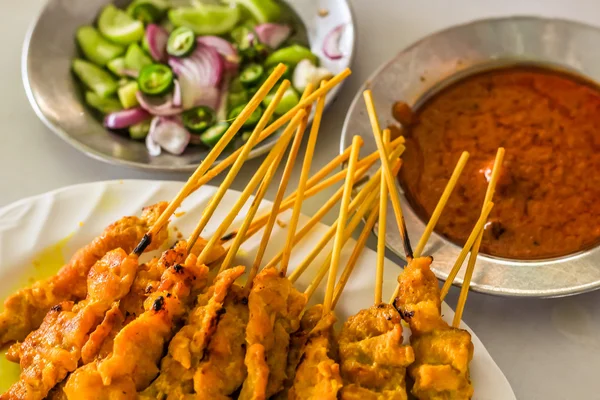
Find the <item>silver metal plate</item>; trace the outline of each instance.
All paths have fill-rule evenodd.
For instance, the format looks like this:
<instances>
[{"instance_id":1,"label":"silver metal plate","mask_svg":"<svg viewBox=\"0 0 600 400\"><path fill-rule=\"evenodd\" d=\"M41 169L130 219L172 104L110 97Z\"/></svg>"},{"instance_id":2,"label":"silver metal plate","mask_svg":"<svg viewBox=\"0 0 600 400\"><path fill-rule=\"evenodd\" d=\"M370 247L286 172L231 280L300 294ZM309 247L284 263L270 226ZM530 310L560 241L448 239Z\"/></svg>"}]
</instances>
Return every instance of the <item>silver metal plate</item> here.
<instances>
[{"instance_id":1,"label":"silver metal plate","mask_svg":"<svg viewBox=\"0 0 600 400\"><path fill-rule=\"evenodd\" d=\"M176 156L164 153L157 157L150 157L144 144L108 131L83 103L82 92L71 73L71 63L76 54L75 33L79 26L92 23L108 0L49 0L32 26L25 40L22 61L22 71L25 88L30 102L38 117L54 132L76 148L92 157L109 163L156 171L193 171L208 153L208 149L201 147L189 147L182 156ZM350 66L354 54L355 32L353 16L347 0L295 0L287 2L304 23L312 51L319 56L322 64L335 74ZM341 59L331 60L323 55L322 46L325 37L332 29L344 23L345 29L340 41L340 47L344 55ZM278 133L255 147L251 153L250 158L262 155L274 145ZM327 97L327 105L331 103L341 87L339 84ZM225 151L216 162L226 157L230 152ZM124 6L129 1L118 1L118 6Z\"/></svg>"},{"instance_id":2,"label":"silver metal plate","mask_svg":"<svg viewBox=\"0 0 600 400\"><path fill-rule=\"evenodd\" d=\"M392 124L391 108L395 101L402 100L414 106L420 99L443 81L472 71L486 68L493 64L522 62L548 64L575 72L595 81L600 81L600 53L594 50L600 39L600 28L565 20L528 17L511 17L507 18L481 20L447 29L427 37L400 52L390 61L379 68L357 93L345 121L341 141L341 151L349 145L353 135L361 135L365 142L362 153L367 154L376 150L362 94L363 89L371 88L382 126ZM479 255L471 286L473 290L496 295L531 297L560 297L598 289L600 285L600 247L552 260L520 261L503 259ZM459 247L434 232L423 253L434 256L433 268L439 279L446 279L460 251ZM399 185L409 235L415 244L426 226L410 206ZM389 248L403 258L403 248L390 205L388 215L386 241ZM462 282L462 271L454 282L459 286Z\"/></svg>"}]
</instances>

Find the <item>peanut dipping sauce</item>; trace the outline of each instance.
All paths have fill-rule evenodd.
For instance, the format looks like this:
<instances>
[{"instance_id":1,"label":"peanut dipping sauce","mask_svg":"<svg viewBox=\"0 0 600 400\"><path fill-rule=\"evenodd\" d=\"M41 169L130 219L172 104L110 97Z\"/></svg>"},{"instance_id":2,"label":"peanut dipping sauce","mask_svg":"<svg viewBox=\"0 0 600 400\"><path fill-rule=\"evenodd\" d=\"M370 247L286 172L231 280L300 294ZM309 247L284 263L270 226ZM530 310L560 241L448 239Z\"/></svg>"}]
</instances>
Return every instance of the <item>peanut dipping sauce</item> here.
<instances>
[{"instance_id":1,"label":"peanut dipping sauce","mask_svg":"<svg viewBox=\"0 0 600 400\"><path fill-rule=\"evenodd\" d=\"M470 152L470 158L437 224L436 231L462 247L479 216L497 149L505 146L506 152L503 167L494 198L495 205L487 223L481 249L485 254L512 259L540 259L568 255L593 246L600 240L600 90L591 83L567 74L537 67L514 66L471 75L445 88L428 100L411 116L403 103L394 104L394 116L404 124L404 134L407 140L404 161L399 177L410 203L424 221L429 219L463 150Z\"/></svg>"}]
</instances>

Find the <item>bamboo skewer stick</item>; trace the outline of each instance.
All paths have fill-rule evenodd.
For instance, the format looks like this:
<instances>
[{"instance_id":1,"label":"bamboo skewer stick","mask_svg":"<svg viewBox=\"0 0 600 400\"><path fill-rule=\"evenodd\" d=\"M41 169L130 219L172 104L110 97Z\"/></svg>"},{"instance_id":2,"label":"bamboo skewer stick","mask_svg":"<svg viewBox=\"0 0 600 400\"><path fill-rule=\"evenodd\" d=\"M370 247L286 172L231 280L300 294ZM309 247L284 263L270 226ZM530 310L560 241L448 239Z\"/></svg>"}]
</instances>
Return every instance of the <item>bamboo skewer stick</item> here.
<instances>
[{"instance_id":1,"label":"bamboo skewer stick","mask_svg":"<svg viewBox=\"0 0 600 400\"><path fill-rule=\"evenodd\" d=\"M479 233L472 248L460 293L457 303L456 309L453 321L453 327L459 327L468 295L470 284L481 242L483 237L484 229L482 229ZM504 148L499 148L497 153L492 171L490 180L488 184L484 201L484 205L491 201L492 201L496 186L500 173L505 152Z\"/></svg>"},{"instance_id":2,"label":"bamboo skewer stick","mask_svg":"<svg viewBox=\"0 0 600 400\"><path fill-rule=\"evenodd\" d=\"M440 217L443 210L449 198L452 193L461 174L469 158L469 152L464 151L461 155L457 164L431 216L423 234L414 250L414 257L420 257L423 250Z\"/></svg>"},{"instance_id":3,"label":"bamboo skewer stick","mask_svg":"<svg viewBox=\"0 0 600 400\"><path fill-rule=\"evenodd\" d=\"M306 185L318 136L323 113L325 105L325 95L318 99L315 113L311 129L303 162L291 218L288 227L288 233L285 244L280 269L282 276L286 276L289 262L293 245L292 244L296 231L304 198ZM321 87L324 87L324 81Z\"/></svg>"},{"instance_id":4,"label":"bamboo skewer stick","mask_svg":"<svg viewBox=\"0 0 600 400\"><path fill-rule=\"evenodd\" d=\"M286 145L282 150L282 151L276 154L275 158L269 167L260 185L239 231L239 235L235 238L219 270L219 273L229 268L233 259L237 253L244 237L251 222L255 216L258 209L275 174L284 155ZM247 281L251 283L254 277L251 274ZM302 136L303 132L298 132ZM303 125L300 121L300 127Z\"/></svg>"},{"instance_id":5,"label":"bamboo skewer stick","mask_svg":"<svg viewBox=\"0 0 600 400\"><path fill-rule=\"evenodd\" d=\"M208 255L212 247L218 242L225 231L231 224L251 194L261 181L267 170L275 158L277 154L284 151L288 144L294 131L305 116L305 113L302 109L292 120L278 141L252 178L229 213L211 237L203 250L198 257L198 262L203 262Z\"/></svg>"},{"instance_id":6,"label":"bamboo skewer stick","mask_svg":"<svg viewBox=\"0 0 600 400\"><path fill-rule=\"evenodd\" d=\"M271 90L284 73L286 68L283 64L279 64L252 98L236 119L232 123L223 136L198 167L175 197L170 203L150 229L133 253L140 255L150 243L153 237L160 231L183 201L192 191L195 184L206 172L222 152L233 137L256 109Z\"/></svg>"},{"instance_id":7,"label":"bamboo skewer stick","mask_svg":"<svg viewBox=\"0 0 600 400\"><path fill-rule=\"evenodd\" d=\"M305 120L303 120L297 130L280 182L271 211L269 219L267 223L256 255L251 269L247 283L244 288L245 292L248 293L250 289L254 278L257 274L265 252L279 211L280 205L282 200L295 164L297 156L307 125ZM309 84L305 90L302 97L304 98L310 94L314 89L312 84ZM236 239L240 236L244 239L249 235L239 232ZM307 116L310 110L306 110Z\"/></svg>"},{"instance_id":8,"label":"bamboo skewer stick","mask_svg":"<svg viewBox=\"0 0 600 400\"><path fill-rule=\"evenodd\" d=\"M376 206L378 194L377 192L371 192L360 208L355 214L344 230L342 242L341 246L343 247L368 211ZM304 292L308 299L310 298L323 279L330 267L333 254L333 250L329 252L329 253L325 261L321 266L316 275L308 286Z\"/></svg>"},{"instance_id":9,"label":"bamboo skewer stick","mask_svg":"<svg viewBox=\"0 0 600 400\"><path fill-rule=\"evenodd\" d=\"M352 147L344 190L338 220L338 224L334 240L333 253L328 278L323 309L323 315L327 315L330 311L333 298L333 292L338 269L342 246L342 241L345 228L345 224L348 216L348 208L350 201L353 183L353 177L356 170L356 166L359 154L360 145L361 139L357 136L353 136Z\"/></svg>"},{"instance_id":10,"label":"bamboo skewer stick","mask_svg":"<svg viewBox=\"0 0 600 400\"><path fill-rule=\"evenodd\" d=\"M378 205L372 209L364 226L360 234L356 244L343 272L340 277L335 289L333 302L332 303L332 309L336 309L335 308L344 288L348 281L355 267L359 257L362 252L378 218L380 205Z\"/></svg>"},{"instance_id":11,"label":"bamboo skewer stick","mask_svg":"<svg viewBox=\"0 0 600 400\"><path fill-rule=\"evenodd\" d=\"M468 253L472 247L478 235L483 229L488 216L492 209L494 204L493 202L488 202L485 206L480 217L462 249L441 290L440 298L443 301L446 296Z\"/></svg>"},{"instance_id":12,"label":"bamboo skewer stick","mask_svg":"<svg viewBox=\"0 0 600 400\"><path fill-rule=\"evenodd\" d=\"M289 80L284 80L277 91L272 102L262 115L257 125L253 131L245 146L242 147L242 151L215 194L212 197L207 207L204 211L199 222L191 236L187 245L188 252L190 251L214 212L248 157L252 148L256 142L258 135L266 125L287 89L289 88L290 84Z\"/></svg>"},{"instance_id":13,"label":"bamboo skewer stick","mask_svg":"<svg viewBox=\"0 0 600 400\"><path fill-rule=\"evenodd\" d=\"M349 158L350 150L349 146L344 152L335 158L308 180L307 185L307 189L304 198L308 198L343 179L346 174L347 168L324 180L321 180ZM254 220L248 232L248 238L259 231L266 223L271 213L266 213ZM358 161L359 171L366 173L379 156L377 151ZM281 202L280 213L292 207L294 202L297 191L294 191ZM404 137L400 137L391 142L391 146L397 154L396 158L400 156L405 149L403 145L404 141ZM221 239L227 241L234 237L235 232L231 232Z\"/></svg>"},{"instance_id":14,"label":"bamboo skewer stick","mask_svg":"<svg viewBox=\"0 0 600 400\"><path fill-rule=\"evenodd\" d=\"M461 155L449 180L435 208L422 236L421 237L414 251L414 257L420 257L424 248L440 217L446 205L449 198L452 193L469 157L469 153L465 151ZM398 283L390 300L391 304L399 294L400 286Z\"/></svg>"},{"instance_id":15,"label":"bamboo skewer stick","mask_svg":"<svg viewBox=\"0 0 600 400\"><path fill-rule=\"evenodd\" d=\"M379 215L378 237L377 244L377 255L376 274L375 287L374 302L376 305L382 302L382 294L383 278L385 258L386 241L385 237L386 233L388 192L385 178L380 180ZM383 129L383 143L386 147L390 140L391 133L389 129Z\"/></svg>"},{"instance_id":16,"label":"bamboo skewer stick","mask_svg":"<svg viewBox=\"0 0 600 400\"><path fill-rule=\"evenodd\" d=\"M326 246L329 242L334 237L340 223L344 224L338 218L329 228L320 240L298 266L297 266L289 277L292 282L295 282L298 278L310 265L318 255ZM353 212L365 214L367 211L367 206L366 201L370 195L377 193L373 190L376 187L380 179L380 174L376 174L373 178L370 179L349 204L349 212Z\"/></svg>"},{"instance_id":17,"label":"bamboo skewer stick","mask_svg":"<svg viewBox=\"0 0 600 400\"><path fill-rule=\"evenodd\" d=\"M307 107L319 98L327 93L350 75L351 71L347 68L332 78L322 87L312 93L285 114L276 120L263 130L258 139L258 142L263 141L285 125L298 111ZM194 190L203 185L222 172L234 162L241 152L240 148L208 172L204 178L197 177L194 181Z\"/></svg>"},{"instance_id":18,"label":"bamboo skewer stick","mask_svg":"<svg viewBox=\"0 0 600 400\"><path fill-rule=\"evenodd\" d=\"M342 186L311 219L301 229L296 235L293 242L294 246L306 235L339 200L342 196L343 192ZM334 235L337 224L337 220L329 229L329 230L324 236L321 243L315 247L303 261L294 271L290 277L293 283L297 279L297 275L303 272L326 245ZM358 193L356 197L351 202L349 208L352 213L366 197L370 191L374 189L381 175L381 170L380 168ZM274 258L270 260L266 267L275 266L281 259L283 251L280 251ZM358 170L354 178L355 183L371 166L365 165L362 169ZM401 153L403 146L400 146L392 152L391 159L396 159Z\"/></svg>"},{"instance_id":19,"label":"bamboo skewer stick","mask_svg":"<svg viewBox=\"0 0 600 400\"><path fill-rule=\"evenodd\" d=\"M366 89L363 93L374 136L379 153L385 179L387 182L389 196L392 203L397 225L403 242L406 257L408 262L413 258L413 254L404 219L398 191L397 192L395 179L392 173L387 154L381 135L381 131L371 91Z\"/></svg>"}]
</instances>

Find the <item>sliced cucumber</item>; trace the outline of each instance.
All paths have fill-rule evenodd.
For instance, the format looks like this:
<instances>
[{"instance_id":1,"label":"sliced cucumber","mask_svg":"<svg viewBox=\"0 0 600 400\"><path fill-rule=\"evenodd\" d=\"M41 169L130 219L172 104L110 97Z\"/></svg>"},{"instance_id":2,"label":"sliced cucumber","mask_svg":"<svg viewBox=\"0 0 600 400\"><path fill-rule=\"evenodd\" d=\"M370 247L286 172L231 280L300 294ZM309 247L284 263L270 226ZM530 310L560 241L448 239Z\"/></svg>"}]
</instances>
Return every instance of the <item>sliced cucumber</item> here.
<instances>
[{"instance_id":1,"label":"sliced cucumber","mask_svg":"<svg viewBox=\"0 0 600 400\"><path fill-rule=\"evenodd\" d=\"M118 8L111 4L105 6L98 19L98 29L105 37L114 42L125 45L140 41L144 35L144 25L141 21L134 19L126 12Z\"/></svg>"},{"instance_id":2,"label":"sliced cucumber","mask_svg":"<svg viewBox=\"0 0 600 400\"><path fill-rule=\"evenodd\" d=\"M190 28L196 35L218 35L225 34L232 30L238 22L240 18L240 10L236 7L232 7L208 4L198 4L198 7L182 7L169 10L168 15L170 21L177 27L184 26Z\"/></svg>"},{"instance_id":3,"label":"sliced cucumber","mask_svg":"<svg viewBox=\"0 0 600 400\"><path fill-rule=\"evenodd\" d=\"M137 43L132 43L128 48L124 58L125 68L135 71L139 72L144 66L149 65L153 63L153 61Z\"/></svg>"},{"instance_id":4,"label":"sliced cucumber","mask_svg":"<svg viewBox=\"0 0 600 400\"><path fill-rule=\"evenodd\" d=\"M99 111L103 114L107 114L119 111L123 109L118 99L112 98L105 98L101 97L94 92L90 91L86 91L85 98L86 103L91 107Z\"/></svg>"},{"instance_id":5,"label":"sliced cucumber","mask_svg":"<svg viewBox=\"0 0 600 400\"><path fill-rule=\"evenodd\" d=\"M228 106L230 109L247 103L249 101L249 97L248 92L244 91L240 92L230 92L228 95Z\"/></svg>"},{"instance_id":6,"label":"sliced cucumber","mask_svg":"<svg viewBox=\"0 0 600 400\"><path fill-rule=\"evenodd\" d=\"M116 93L118 86L117 82L110 73L94 64L80 59L75 59L72 64L72 68L77 77L91 90L101 97L108 98Z\"/></svg>"},{"instance_id":7,"label":"sliced cucumber","mask_svg":"<svg viewBox=\"0 0 600 400\"><path fill-rule=\"evenodd\" d=\"M122 77L126 76L124 72L125 68L126 70L125 63L125 58L123 57L118 57L108 62L106 66L111 72L117 76Z\"/></svg>"},{"instance_id":8,"label":"sliced cucumber","mask_svg":"<svg viewBox=\"0 0 600 400\"><path fill-rule=\"evenodd\" d=\"M227 122L220 122L208 129L200 135L200 141L205 145L209 147L214 147L219 141L223 136L229 127L231 125Z\"/></svg>"},{"instance_id":9,"label":"sliced cucumber","mask_svg":"<svg viewBox=\"0 0 600 400\"><path fill-rule=\"evenodd\" d=\"M76 33L76 39L79 46L86 58L97 65L104 66L113 59L122 55L125 51L125 47L107 41L96 29L91 26L81 26Z\"/></svg>"},{"instance_id":10,"label":"sliced cucumber","mask_svg":"<svg viewBox=\"0 0 600 400\"><path fill-rule=\"evenodd\" d=\"M148 119L148 120L140 122L140 123L133 125L129 127L129 134L131 139L137 140L141 140L145 138L148 134L150 129L151 123L151 119Z\"/></svg>"},{"instance_id":11,"label":"sliced cucumber","mask_svg":"<svg viewBox=\"0 0 600 400\"><path fill-rule=\"evenodd\" d=\"M229 0L229 2L242 6L246 10L255 18L258 23L274 22L279 20L281 13L281 8L274 0Z\"/></svg>"},{"instance_id":12,"label":"sliced cucumber","mask_svg":"<svg viewBox=\"0 0 600 400\"><path fill-rule=\"evenodd\" d=\"M131 81L126 84L120 87L117 92L120 102L123 108L127 109L135 107L139 105L136 95L139 89L137 81Z\"/></svg>"},{"instance_id":13,"label":"sliced cucumber","mask_svg":"<svg viewBox=\"0 0 600 400\"><path fill-rule=\"evenodd\" d=\"M288 88L284 93L281 100L275 109L274 114L279 115L283 115L297 105L300 101L300 97L296 91L292 88ZM275 95L276 94L272 93L267 95L263 101L263 104L266 108L270 105Z\"/></svg>"},{"instance_id":14,"label":"sliced cucumber","mask_svg":"<svg viewBox=\"0 0 600 400\"><path fill-rule=\"evenodd\" d=\"M316 55L311 52L311 50L301 45L296 44L277 50L267 57L265 64L269 66L282 63L292 67L299 63L301 60L306 59L310 60L313 65L318 65L318 59Z\"/></svg>"}]
</instances>

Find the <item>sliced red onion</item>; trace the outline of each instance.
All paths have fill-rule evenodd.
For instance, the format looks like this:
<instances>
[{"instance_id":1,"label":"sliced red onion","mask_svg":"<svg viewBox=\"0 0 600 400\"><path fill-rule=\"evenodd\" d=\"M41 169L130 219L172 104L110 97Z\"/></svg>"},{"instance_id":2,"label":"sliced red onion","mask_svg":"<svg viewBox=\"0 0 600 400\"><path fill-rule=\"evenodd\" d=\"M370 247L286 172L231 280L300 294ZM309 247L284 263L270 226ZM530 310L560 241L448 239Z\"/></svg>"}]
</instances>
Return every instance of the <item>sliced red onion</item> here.
<instances>
[{"instance_id":1,"label":"sliced red onion","mask_svg":"<svg viewBox=\"0 0 600 400\"><path fill-rule=\"evenodd\" d=\"M125 69L120 70L121 74L132 78L137 79L139 75L139 71L133 70L134 69L129 69L123 68Z\"/></svg>"},{"instance_id":2,"label":"sliced red onion","mask_svg":"<svg viewBox=\"0 0 600 400\"><path fill-rule=\"evenodd\" d=\"M172 116L180 113L184 110L181 106L181 92L179 80L174 80L174 87L173 92L163 96L146 96L140 91L136 92L136 97L141 107L154 116Z\"/></svg>"},{"instance_id":3,"label":"sliced red onion","mask_svg":"<svg viewBox=\"0 0 600 400\"><path fill-rule=\"evenodd\" d=\"M167 31L160 26L155 24L149 24L146 29L146 39L148 43L149 50L152 57L155 61L164 61L166 58L166 48L169 35Z\"/></svg>"},{"instance_id":4,"label":"sliced red onion","mask_svg":"<svg viewBox=\"0 0 600 400\"><path fill-rule=\"evenodd\" d=\"M181 86L180 85L177 79L174 80L174 85L172 101L173 106L177 108L180 108L182 104Z\"/></svg>"},{"instance_id":5,"label":"sliced red onion","mask_svg":"<svg viewBox=\"0 0 600 400\"><path fill-rule=\"evenodd\" d=\"M343 57L343 54L340 49L340 39L345 27L345 23L332 29L327 35L324 40L323 46L322 50L327 57L333 60L339 59Z\"/></svg>"},{"instance_id":6,"label":"sliced red onion","mask_svg":"<svg viewBox=\"0 0 600 400\"><path fill-rule=\"evenodd\" d=\"M104 126L110 129L121 129L126 128L141 122L151 117L149 113L140 107L135 107L137 108L127 109L111 113L105 116L104 121Z\"/></svg>"},{"instance_id":7,"label":"sliced red onion","mask_svg":"<svg viewBox=\"0 0 600 400\"><path fill-rule=\"evenodd\" d=\"M153 157L161 155L162 150L159 144L155 141L150 133L155 131L160 119L159 117L154 117L151 123L149 134L145 137L145 142L149 155Z\"/></svg>"},{"instance_id":8,"label":"sliced red onion","mask_svg":"<svg viewBox=\"0 0 600 400\"><path fill-rule=\"evenodd\" d=\"M181 86L181 102L183 109L188 109L198 105L207 105L215 107L218 100L219 94L218 87L221 82L224 71L224 63L223 59L213 47L199 44L191 55L185 58L170 57L168 62L174 72L178 77L179 82Z\"/></svg>"},{"instance_id":9,"label":"sliced red onion","mask_svg":"<svg viewBox=\"0 0 600 400\"><path fill-rule=\"evenodd\" d=\"M201 36L197 38L197 43L214 48L225 60L225 69L228 70L237 69L240 62L240 58L236 49L231 43L224 39L220 37L216 36Z\"/></svg>"},{"instance_id":10,"label":"sliced red onion","mask_svg":"<svg viewBox=\"0 0 600 400\"><path fill-rule=\"evenodd\" d=\"M161 148L170 153L176 155L182 154L189 143L190 139L190 134L184 127L179 119L168 117L155 117L151 125L150 131L148 135L149 139L146 140L146 144L150 155L156 154L156 155L161 154L159 150L157 154L157 144Z\"/></svg>"},{"instance_id":11,"label":"sliced red onion","mask_svg":"<svg viewBox=\"0 0 600 400\"><path fill-rule=\"evenodd\" d=\"M290 35L292 31L290 26L282 24L272 23L265 23L257 25L254 29L257 35L260 42L268 46L273 49L279 47Z\"/></svg>"}]
</instances>

